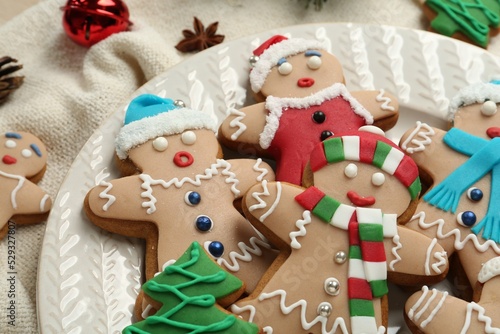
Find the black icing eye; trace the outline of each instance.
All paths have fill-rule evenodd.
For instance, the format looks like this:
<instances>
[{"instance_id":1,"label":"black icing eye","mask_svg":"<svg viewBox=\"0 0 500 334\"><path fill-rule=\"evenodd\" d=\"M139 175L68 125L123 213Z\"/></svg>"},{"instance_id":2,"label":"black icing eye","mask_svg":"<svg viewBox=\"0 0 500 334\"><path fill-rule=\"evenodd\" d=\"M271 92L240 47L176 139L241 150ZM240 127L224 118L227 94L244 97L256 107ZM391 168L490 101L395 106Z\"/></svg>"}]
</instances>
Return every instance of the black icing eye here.
<instances>
[{"instance_id":1,"label":"black icing eye","mask_svg":"<svg viewBox=\"0 0 500 334\"><path fill-rule=\"evenodd\" d=\"M198 192L190 191L185 194L185 200L186 204L191 205L189 206L194 206L199 204L201 200L201 196Z\"/></svg>"},{"instance_id":2,"label":"black icing eye","mask_svg":"<svg viewBox=\"0 0 500 334\"><path fill-rule=\"evenodd\" d=\"M321 111L317 111L313 113L312 118L314 122L320 124L324 122L326 118L326 115Z\"/></svg>"},{"instance_id":3,"label":"black icing eye","mask_svg":"<svg viewBox=\"0 0 500 334\"><path fill-rule=\"evenodd\" d=\"M218 258L222 256L224 252L224 247L222 243L218 241L212 241L208 246L208 250L212 256Z\"/></svg>"},{"instance_id":4,"label":"black icing eye","mask_svg":"<svg viewBox=\"0 0 500 334\"><path fill-rule=\"evenodd\" d=\"M333 136L333 133L330 131L326 130L321 133L320 140L323 141L332 136Z\"/></svg>"},{"instance_id":5,"label":"black icing eye","mask_svg":"<svg viewBox=\"0 0 500 334\"><path fill-rule=\"evenodd\" d=\"M468 189L467 194L468 198L473 201L477 202L481 200L483 197L483 192L479 189L475 187L471 187L473 188Z\"/></svg>"},{"instance_id":6,"label":"black icing eye","mask_svg":"<svg viewBox=\"0 0 500 334\"><path fill-rule=\"evenodd\" d=\"M211 230L213 226L213 222L210 217L202 215L201 215L197 217L195 222L196 226L197 229L202 232L207 232Z\"/></svg>"},{"instance_id":7,"label":"black icing eye","mask_svg":"<svg viewBox=\"0 0 500 334\"><path fill-rule=\"evenodd\" d=\"M468 227L469 227L473 226L476 222L477 219L475 213L471 211L466 211L459 213L457 216L457 222L461 225Z\"/></svg>"}]
</instances>

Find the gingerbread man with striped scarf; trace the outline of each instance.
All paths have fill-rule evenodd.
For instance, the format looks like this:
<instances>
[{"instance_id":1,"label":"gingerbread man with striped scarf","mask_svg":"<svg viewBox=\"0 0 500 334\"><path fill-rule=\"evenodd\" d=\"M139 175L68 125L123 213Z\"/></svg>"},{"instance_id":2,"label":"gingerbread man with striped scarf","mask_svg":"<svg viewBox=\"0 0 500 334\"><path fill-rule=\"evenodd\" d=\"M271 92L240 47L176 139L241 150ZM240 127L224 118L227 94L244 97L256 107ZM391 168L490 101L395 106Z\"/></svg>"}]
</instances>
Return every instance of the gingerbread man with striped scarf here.
<instances>
[{"instance_id":1,"label":"gingerbread man with striped scarf","mask_svg":"<svg viewBox=\"0 0 500 334\"><path fill-rule=\"evenodd\" d=\"M345 333L386 333L388 308L387 299L387 281L407 285L437 282L444 278L448 267L445 253L437 241L398 225L412 216L420 191L420 181L416 164L395 145L373 127L364 127L359 131L335 135L316 146L312 152L304 177L305 188L283 182L264 182L248 191L243 203L244 212L254 226L283 251L253 293L230 308L233 312L257 324L269 333Z\"/></svg>"}]
</instances>

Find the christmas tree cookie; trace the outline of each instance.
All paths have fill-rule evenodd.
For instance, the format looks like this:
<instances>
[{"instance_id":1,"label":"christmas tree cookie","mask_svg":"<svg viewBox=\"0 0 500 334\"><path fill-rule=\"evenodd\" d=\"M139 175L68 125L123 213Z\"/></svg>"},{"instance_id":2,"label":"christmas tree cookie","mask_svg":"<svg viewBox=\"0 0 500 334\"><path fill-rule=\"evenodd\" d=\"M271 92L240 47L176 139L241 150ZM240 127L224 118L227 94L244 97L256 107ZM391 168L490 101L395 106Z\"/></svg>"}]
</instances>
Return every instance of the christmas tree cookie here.
<instances>
[{"instance_id":1,"label":"christmas tree cookie","mask_svg":"<svg viewBox=\"0 0 500 334\"><path fill-rule=\"evenodd\" d=\"M244 286L243 282L220 267L205 252L199 243L193 242L189 248L175 263L168 266L160 273L143 285L143 289L148 296L162 305L156 314L147 318L124 329L123 333L130 334L163 333L175 334L179 333L254 334L259 333L259 329L256 325L244 321L223 309L220 305L227 305L235 301L244 291Z\"/></svg>"},{"instance_id":2,"label":"christmas tree cookie","mask_svg":"<svg viewBox=\"0 0 500 334\"><path fill-rule=\"evenodd\" d=\"M500 1L496 0L421 0L426 16L431 20L430 29L446 36L452 37L472 43L485 48L487 47L491 36L497 35L500 23Z\"/></svg>"}]
</instances>

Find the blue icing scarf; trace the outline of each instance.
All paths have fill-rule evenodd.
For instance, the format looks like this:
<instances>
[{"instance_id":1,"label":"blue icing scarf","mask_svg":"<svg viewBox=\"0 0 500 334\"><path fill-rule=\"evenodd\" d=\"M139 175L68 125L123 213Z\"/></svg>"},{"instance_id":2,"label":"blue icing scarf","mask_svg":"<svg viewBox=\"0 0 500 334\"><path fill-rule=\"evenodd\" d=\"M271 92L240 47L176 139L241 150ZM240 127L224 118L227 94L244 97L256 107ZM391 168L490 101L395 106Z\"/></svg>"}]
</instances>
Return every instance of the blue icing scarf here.
<instances>
[{"instance_id":1,"label":"blue icing scarf","mask_svg":"<svg viewBox=\"0 0 500 334\"><path fill-rule=\"evenodd\" d=\"M427 202L445 211L455 212L459 203L460 196L475 183L487 174L491 172L491 192L487 212L484 218L471 229L477 236L482 232L482 238L500 243L500 138L494 138L490 140L483 139L452 127L442 139L449 147L456 151L465 155L470 156L470 159L460 166L439 184L428 192L423 198Z\"/></svg>"}]
</instances>

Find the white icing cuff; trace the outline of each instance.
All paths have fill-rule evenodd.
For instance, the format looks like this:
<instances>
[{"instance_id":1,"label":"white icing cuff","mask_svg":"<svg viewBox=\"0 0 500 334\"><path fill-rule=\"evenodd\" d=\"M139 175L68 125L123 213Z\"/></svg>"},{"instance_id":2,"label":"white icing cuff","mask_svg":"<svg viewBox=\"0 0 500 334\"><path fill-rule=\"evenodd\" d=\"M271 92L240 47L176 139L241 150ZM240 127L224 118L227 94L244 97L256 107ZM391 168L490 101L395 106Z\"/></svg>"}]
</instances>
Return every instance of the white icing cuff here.
<instances>
[{"instance_id":1,"label":"white icing cuff","mask_svg":"<svg viewBox=\"0 0 500 334\"><path fill-rule=\"evenodd\" d=\"M482 283L484 283L496 276L500 276L500 257L496 257L492 259L491 259L485 263L483 265L478 275L478 281Z\"/></svg>"}]
</instances>

